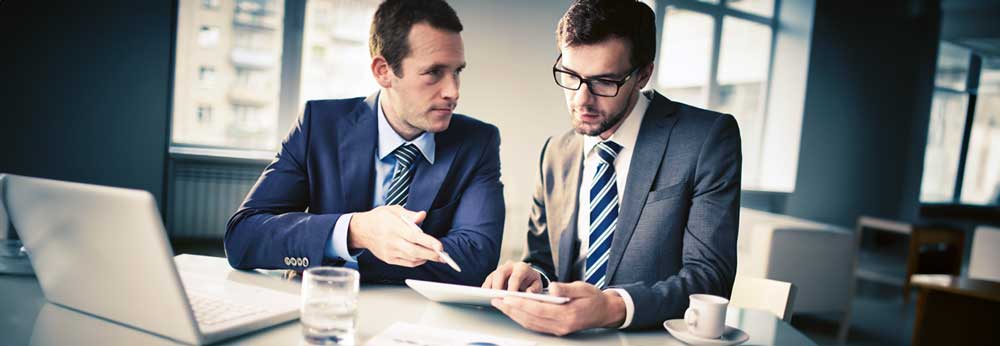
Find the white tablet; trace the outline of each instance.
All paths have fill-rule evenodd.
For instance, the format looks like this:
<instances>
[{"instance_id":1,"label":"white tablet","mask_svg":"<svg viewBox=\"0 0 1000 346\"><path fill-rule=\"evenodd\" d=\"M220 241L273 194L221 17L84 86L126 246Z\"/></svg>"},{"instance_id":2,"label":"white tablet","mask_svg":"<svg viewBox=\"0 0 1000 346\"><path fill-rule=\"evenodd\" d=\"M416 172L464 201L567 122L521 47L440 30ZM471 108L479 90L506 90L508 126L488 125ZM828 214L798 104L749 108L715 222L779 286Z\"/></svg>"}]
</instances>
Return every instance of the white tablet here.
<instances>
[{"instance_id":1,"label":"white tablet","mask_svg":"<svg viewBox=\"0 0 1000 346\"><path fill-rule=\"evenodd\" d=\"M485 306L491 306L490 302L492 298L499 298L509 296L525 298L549 303L562 304L568 302L571 298L541 294L492 289L486 289L479 287L450 284L418 280L408 279L404 281L408 286L427 298L434 301L445 303L470 304Z\"/></svg>"}]
</instances>

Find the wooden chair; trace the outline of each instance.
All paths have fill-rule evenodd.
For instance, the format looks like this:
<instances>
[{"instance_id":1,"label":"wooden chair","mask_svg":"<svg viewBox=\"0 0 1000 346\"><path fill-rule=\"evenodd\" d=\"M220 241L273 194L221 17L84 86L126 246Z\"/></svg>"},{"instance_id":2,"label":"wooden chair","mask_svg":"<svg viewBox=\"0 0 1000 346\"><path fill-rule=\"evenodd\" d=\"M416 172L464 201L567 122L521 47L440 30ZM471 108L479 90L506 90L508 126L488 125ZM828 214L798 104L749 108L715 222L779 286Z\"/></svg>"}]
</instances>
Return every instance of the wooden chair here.
<instances>
[{"instance_id":1,"label":"wooden chair","mask_svg":"<svg viewBox=\"0 0 1000 346\"><path fill-rule=\"evenodd\" d=\"M964 246L964 231L947 227L933 226L914 226L912 230L907 259L906 273L904 277L903 288L904 303L908 303L910 298L911 280L912 275L922 273L960 275ZM933 263L929 263L941 268L925 268L926 264L919 262L920 248L926 245L943 245L951 250L949 257L937 259Z\"/></svg>"}]
</instances>

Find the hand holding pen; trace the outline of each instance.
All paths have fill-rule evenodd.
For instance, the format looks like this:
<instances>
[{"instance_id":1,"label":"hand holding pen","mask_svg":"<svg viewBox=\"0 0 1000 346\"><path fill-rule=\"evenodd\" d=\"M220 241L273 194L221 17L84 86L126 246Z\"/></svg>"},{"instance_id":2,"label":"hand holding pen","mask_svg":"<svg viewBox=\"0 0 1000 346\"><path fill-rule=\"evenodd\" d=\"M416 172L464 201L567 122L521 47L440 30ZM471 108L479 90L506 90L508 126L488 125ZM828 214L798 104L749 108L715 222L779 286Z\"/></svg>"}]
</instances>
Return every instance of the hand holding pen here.
<instances>
[{"instance_id":1,"label":"hand holding pen","mask_svg":"<svg viewBox=\"0 0 1000 346\"><path fill-rule=\"evenodd\" d=\"M461 268L456 264L445 251L440 241L432 236L426 234L416 225L422 222L426 216L426 211L414 212L397 205L392 206L381 206L367 212L357 213L353 215L350 221L347 240L349 248L360 249L366 249L386 263L409 267L415 267L423 264L427 261L446 263L455 270L460 272Z\"/></svg>"},{"instance_id":2,"label":"hand holding pen","mask_svg":"<svg viewBox=\"0 0 1000 346\"><path fill-rule=\"evenodd\" d=\"M439 261L447 264L454 270L458 272L462 271L456 262L442 249L437 251L439 256L442 261ZM407 224L411 231L411 232L415 232L420 234L424 234L422 229L419 228L414 222L407 219L401 215L397 214L402 221Z\"/></svg>"}]
</instances>

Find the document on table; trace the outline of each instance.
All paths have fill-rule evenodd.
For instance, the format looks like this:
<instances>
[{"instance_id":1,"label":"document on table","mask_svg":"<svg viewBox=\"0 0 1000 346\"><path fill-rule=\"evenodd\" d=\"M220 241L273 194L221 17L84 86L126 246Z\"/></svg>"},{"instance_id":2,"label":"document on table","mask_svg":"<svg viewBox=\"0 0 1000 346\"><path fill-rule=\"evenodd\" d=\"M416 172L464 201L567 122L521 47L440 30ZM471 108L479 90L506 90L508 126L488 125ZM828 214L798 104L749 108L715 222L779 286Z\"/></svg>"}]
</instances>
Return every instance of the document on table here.
<instances>
[{"instance_id":1,"label":"document on table","mask_svg":"<svg viewBox=\"0 0 1000 346\"><path fill-rule=\"evenodd\" d=\"M400 322L396 322L388 328L384 330L366 343L367 346L535 346L535 342L513 339L496 337L488 335L449 329L445 329Z\"/></svg>"}]
</instances>

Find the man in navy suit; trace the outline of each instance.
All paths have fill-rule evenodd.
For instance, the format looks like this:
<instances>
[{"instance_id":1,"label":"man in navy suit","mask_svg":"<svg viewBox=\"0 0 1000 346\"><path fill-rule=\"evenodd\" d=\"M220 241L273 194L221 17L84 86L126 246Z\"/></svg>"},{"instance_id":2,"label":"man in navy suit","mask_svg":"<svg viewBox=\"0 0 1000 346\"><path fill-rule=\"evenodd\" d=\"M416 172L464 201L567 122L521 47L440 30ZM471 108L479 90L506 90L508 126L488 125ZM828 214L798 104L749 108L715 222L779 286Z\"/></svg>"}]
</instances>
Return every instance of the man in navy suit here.
<instances>
[{"instance_id":1,"label":"man in navy suit","mask_svg":"<svg viewBox=\"0 0 1000 346\"><path fill-rule=\"evenodd\" d=\"M576 0L560 21L557 31L560 53L552 69L555 83L563 89L573 129L548 140L541 151L537 187L533 198L524 261L501 265L481 286L498 289L538 291L547 285L551 294L572 298L570 302L560 305L510 297L494 300L493 305L526 328L559 336L587 328L658 328L665 320L679 317L687 307L690 294L705 293L729 297L736 273L736 246L740 191L741 153L739 131L734 117L671 101L655 91L641 92L653 73L656 29L653 10L641 2L632 0Z\"/></svg>"},{"instance_id":2,"label":"man in navy suit","mask_svg":"<svg viewBox=\"0 0 1000 346\"><path fill-rule=\"evenodd\" d=\"M442 0L386 0L376 10L370 35L371 69L381 91L366 98L309 101L301 118L283 143L275 160L268 166L228 224L224 245L231 266L241 269L260 268L301 270L322 264L356 267L365 282L397 282L409 278L478 285L497 264L505 213L500 180L499 137L497 127L453 112L459 97L459 74L465 68L464 48L460 33L463 27L453 9ZM444 250L463 270L452 270L439 255ZM423 232L416 232L411 222L419 225Z\"/></svg>"}]
</instances>

